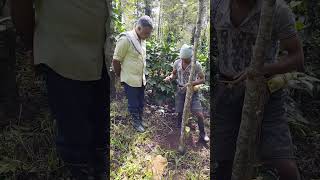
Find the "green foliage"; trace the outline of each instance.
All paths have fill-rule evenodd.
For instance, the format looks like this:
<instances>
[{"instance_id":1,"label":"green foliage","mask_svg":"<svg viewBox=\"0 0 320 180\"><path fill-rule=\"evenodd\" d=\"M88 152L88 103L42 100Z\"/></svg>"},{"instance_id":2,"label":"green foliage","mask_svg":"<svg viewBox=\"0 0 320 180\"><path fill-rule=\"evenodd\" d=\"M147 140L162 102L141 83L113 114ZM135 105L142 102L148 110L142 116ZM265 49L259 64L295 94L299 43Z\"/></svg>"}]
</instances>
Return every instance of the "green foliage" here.
<instances>
[{"instance_id":1,"label":"green foliage","mask_svg":"<svg viewBox=\"0 0 320 180\"><path fill-rule=\"evenodd\" d=\"M147 76L148 81L147 86L147 90L152 90L151 96L155 103L164 103L162 102L170 103L174 103L175 82L171 83L166 83L162 80L171 73L173 69L173 62L179 58L179 47L176 46L175 36L171 35L170 39L170 43L165 43L167 42L160 43L154 39L149 40L147 43ZM202 66L206 70L209 65L208 56L208 47L206 41L204 41L199 49L197 59L202 65ZM210 90L205 88L203 90L207 92Z\"/></svg>"},{"instance_id":2,"label":"green foliage","mask_svg":"<svg viewBox=\"0 0 320 180\"><path fill-rule=\"evenodd\" d=\"M147 90L152 90L152 96L156 103L157 102L170 101L172 104L175 90L175 85L166 83L162 80L171 73L173 69L173 62L177 59L179 55L174 43L159 43L154 40L150 40L147 44L147 71L148 79Z\"/></svg>"},{"instance_id":3,"label":"green foliage","mask_svg":"<svg viewBox=\"0 0 320 180\"><path fill-rule=\"evenodd\" d=\"M176 0L172 1L164 0L156 1L151 4L152 7L161 6L159 12L161 15L161 24L157 24L158 20L155 13L153 19L156 26L162 26L155 28L152 39L147 41L147 89L151 98L148 98L157 104L166 103L172 104L174 101L175 83L166 83L162 80L171 73L173 68L173 62L178 58L179 54L178 54L180 46L184 43L190 44L190 42L192 35L192 30L195 25L197 14L197 1L193 0L181 1ZM141 14L143 12L142 7L144 8L143 1L136 1L128 0L124 1L116 0L113 3L113 13L115 32L116 35L126 30L129 30L138 16L136 14ZM209 63L208 59L209 54L208 35L209 28L207 28L202 32L197 59L203 66L207 79L209 79ZM157 33L159 27L161 30L161 39ZM204 101L209 98L202 97ZM152 12L157 12L154 8ZM207 92L209 92L207 87Z\"/></svg>"},{"instance_id":4,"label":"green foliage","mask_svg":"<svg viewBox=\"0 0 320 180\"><path fill-rule=\"evenodd\" d=\"M122 13L121 4L120 0L116 0L112 1L112 9L113 7L112 12L113 10L112 17L112 21L114 26L114 30L116 34L120 34L120 33L125 31L124 23L121 21L122 17Z\"/></svg>"}]
</instances>

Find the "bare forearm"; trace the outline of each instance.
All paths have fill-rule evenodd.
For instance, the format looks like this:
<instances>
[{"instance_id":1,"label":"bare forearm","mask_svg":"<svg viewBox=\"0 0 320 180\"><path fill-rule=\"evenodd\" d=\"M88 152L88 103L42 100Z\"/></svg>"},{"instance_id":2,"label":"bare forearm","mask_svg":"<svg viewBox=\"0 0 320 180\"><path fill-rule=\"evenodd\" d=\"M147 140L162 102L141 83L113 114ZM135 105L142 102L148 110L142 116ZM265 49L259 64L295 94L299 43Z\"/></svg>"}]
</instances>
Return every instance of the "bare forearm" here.
<instances>
[{"instance_id":1,"label":"bare forearm","mask_svg":"<svg viewBox=\"0 0 320 180\"><path fill-rule=\"evenodd\" d=\"M177 75L173 73L172 72L170 76L172 80L177 78Z\"/></svg>"},{"instance_id":2,"label":"bare forearm","mask_svg":"<svg viewBox=\"0 0 320 180\"><path fill-rule=\"evenodd\" d=\"M121 65L119 61L117 60L113 60L112 65L113 63L113 68L117 76L120 76L121 70Z\"/></svg>"},{"instance_id":3,"label":"bare forearm","mask_svg":"<svg viewBox=\"0 0 320 180\"><path fill-rule=\"evenodd\" d=\"M33 6L33 0L11 0L10 4L11 6L11 14L13 21L18 33L21 34L22 38L28 47L31 48L33 47L34 25L35 26L35 14Z\"/></svg>"},{"instance_id":4,"label":"bare forearm","mask_svg":"<svg viewBox=\"0 0 320 180\"><path fill-rule=\"evenodd\" d=\"M195 86L200 84L204 84L205 80L203 79L199 79L197 80L192 82L192 85Z\"/></svg>"},{"instance_id":5,"label":"bare forearm","mask_svg":"<svg viewBox=\"0 0 320 180\"><path fill-rule=\"evenodd\" d=\"M281 57L279 62L272 64L265 64L263 71L264 74L268 76L272 76L278 74L283 74L288 72L297 71L304 71L303 58L303 56L298 54L293 54L295 55L289 55L283 56Z\"/></svg>"}]
</instances>

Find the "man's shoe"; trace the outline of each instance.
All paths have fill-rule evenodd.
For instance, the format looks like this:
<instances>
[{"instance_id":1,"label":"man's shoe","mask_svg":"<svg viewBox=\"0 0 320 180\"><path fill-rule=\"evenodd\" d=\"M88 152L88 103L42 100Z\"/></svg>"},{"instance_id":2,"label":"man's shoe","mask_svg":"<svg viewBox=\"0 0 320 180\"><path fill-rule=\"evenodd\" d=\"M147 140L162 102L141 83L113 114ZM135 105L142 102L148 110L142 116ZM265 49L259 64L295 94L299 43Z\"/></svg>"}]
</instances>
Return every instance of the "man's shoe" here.
<instances>
[{"instance_id":1,"label":"man's shoe","mask_svg":"<svg viewBox=\"0 0 320 180\"><path fill-rule=\"evenodd\" d=\"M137 131L142 133L143 131L144 133L145 129L142 125L140 121L139 114L137 113L133 113L131 114L132 116L132 120L131 122L133 126Z\"/></svg>"},{"instance_id":2,"label":"man's shoe","mask_svg":"<svg viewBox=\"0 0 320 180\"><path fill-rule=\"evenodd\" d=\"M133 127L139 132L141 133L145 132L145 128L139 123L132 123Z\"/></svg>"},{"instance_id":3,"label":"man's shoe","mask_svg":"<svg viewBox=\"0 0 320 180\"><path fill-rule=\"evenodd\" d=\"M141 125L145 128L147 128L147 124L143 121L143 112L139 112L139 118Z\"/></svg>"},{"instance_id":4,"label":"man's shoe","mask_svg":"<svg viewBox=\"0 0 320 180\"><path fill-rule=\"evenodd\" d=\"M199 140L206 143L210 141L209 137L205 134L204 135L200 135L200 139Z\"/></svg>"}]
</instances>

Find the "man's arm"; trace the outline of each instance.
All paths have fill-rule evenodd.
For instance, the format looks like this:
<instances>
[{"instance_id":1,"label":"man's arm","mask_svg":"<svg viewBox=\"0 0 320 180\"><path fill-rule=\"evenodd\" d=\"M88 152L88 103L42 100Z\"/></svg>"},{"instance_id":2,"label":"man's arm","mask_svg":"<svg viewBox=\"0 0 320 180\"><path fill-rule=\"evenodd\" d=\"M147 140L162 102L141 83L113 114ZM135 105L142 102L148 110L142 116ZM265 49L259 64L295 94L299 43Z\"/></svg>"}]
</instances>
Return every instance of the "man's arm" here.
<instances>
[{"instance_id":1,"label":"man's arm","mask_svg":"<svg viewBox=\"0 0 320 180\"><path fill-rule=\"evenodd\" d=\"M120 76L121 68L121 64L119 60L113 59L112 63L113 67L114 70L116 75L119 77Z\"/></svg>"},{"instance_id":2,"label":"man's arm","mask_svg":"<svg viewBox=\"0 0 320 180\"><path fill-rule=\"evenodd\" d=\"M277 74L283 74L288 72L297 71L304 71L304 55L302 46L300 41L297 35L293 36L293 37L286 39L280 41L281 48L285 51L287 51L287 55L281 56L279 62L272 64L265 64L265 65L262 71L265 75L270 76Z\"/></svg>"},{"instance_id":3,"label":"man's arm","mask_svg":"<svg viewBox=\"0 0 320 180\"><path fill-rule=\"evenodd\" d=\"M199 78L191 83L193 84L191 85L195 86L201 84L203 84L205 81L205 77L203 72L200 72L198 75Z\"/></svg>"},{"instance_id":4,"label":"man's arm","mask_svg":"<svg viewBox=\"0 0 320 180\"><path fill-rule=\"evenodd\" d=\"M165 78L165 79L163 80L167 82L177 78L177 71L174 67L173 70L170 75Z\"/></svg>"},{"instance_id":5,"label":"man's arm","mask_svg":"<svg viewBox=\"0 0 320 180\"><path fill-rule=\"evenodd\" d=\"M116 45L113 57L112 66L113 64L113 69L115 72L115 74L119 77L121 73L121 63L124 59L128 51L129 47L129 42L127 38L125 37L121 37L116 44Z\"/></svg>"},{"instance_id":6,"label":"man's arm","mask_svg":"<svg viewBox=\"0 0 320 180\"><path fill-rule=\"evenodd\" d=\"M11 14L13 22L17 30L22 36L22 38L28 47L32 49L33 47L34 25L35 27L35 14L33 6L33 0L11 0L10 4L11 8Z\"/></svg>"},{"instance_id":7,"label":"man's arm","mask_svg":"<svg viewBox=\"0 0 320 180\"><path fill-rule=\"evenodd\" d=\"M196 66L195 72L198 76L198 79L192 82L191 84L194 86L201 84L203 84L205 81L205 76L200 63L196 62L195 66Z\"/></svg>"},{"instance_id":8,"label":"man's arm","mask_svg":"<svg viewBox=\"0 0 320 180\"><path fill-rule=\"evenodd\" d=\"M276 11L276 17L274 25L274 31L276 36L280 41L280 48L288 53L281 57L278 63L274 64L266 64L263 70L264 74L271 76L277 74L281 74L293 71L304 71L304 58L302 46L295 27L295 20L294 15L288 5L284 3L280 3Z\"/></svg>"},{"instance_id":9,"label":"man's arm","mask_svg":"<svg viewBox=\"0 0 320 180\"><path fill-rule=\"evenodd\" d=\"M177 70L174 68L171 74L171 79L176 79L177 77Z\"/></svg>"}]
</instances>

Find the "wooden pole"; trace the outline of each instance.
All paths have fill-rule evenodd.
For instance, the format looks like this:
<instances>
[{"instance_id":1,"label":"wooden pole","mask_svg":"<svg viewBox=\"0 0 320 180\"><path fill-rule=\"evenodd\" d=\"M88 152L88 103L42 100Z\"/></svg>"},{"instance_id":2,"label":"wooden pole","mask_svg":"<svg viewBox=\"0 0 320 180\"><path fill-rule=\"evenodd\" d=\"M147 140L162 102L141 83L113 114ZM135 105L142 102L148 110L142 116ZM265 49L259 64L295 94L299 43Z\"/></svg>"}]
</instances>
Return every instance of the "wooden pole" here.
<instances>
[{"instance_id":1,"label":"wooden pole","mask_svg":"<svg viewBox=\"0 0 320 180\"><path fill-rule=\"evenodd\" d=\"M254 165L256 164L257 148L260 138L260 134L264 111L264 106L268 99L268 94L266 81L264 77L260 75L258 75L264 64L266 55L265 52L266 48L270 45L274 12L276 0L264 0L262 6L260 20L259 30L253 52L253 58L248 70L248 78L246 84L246 88L241 123L238 136L235 156L233 165L232 180L248 180L252 179Z\"/></svg>"},{"instance_id":2,"label":"wooden pole","mask_svg":"<svg viewBox=\"0 0 320 180\"><path fill-rule=\"evenodd\" d=\"M194 40L193 55L191 63L191 71L188 82L189 86L187 88L186 96L184 106L183 114L182 119L182 123L179 142L179 152L184 153L185 151L185 141L184 143L185 135L185 128L186 122L188 118L188 113L190 110L191 101L193 93L193 88L191 84L192 80L193 75L194 77L195 69L195 64L198 46L200 35L201 34L202 22L204 11L205 6L204 5L204 0L199 0L198 15L197 21L195 34L194 36Z\"/></svg>"}]
</instances>

